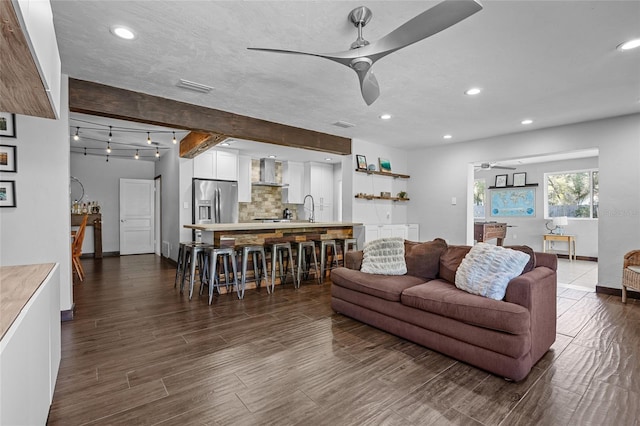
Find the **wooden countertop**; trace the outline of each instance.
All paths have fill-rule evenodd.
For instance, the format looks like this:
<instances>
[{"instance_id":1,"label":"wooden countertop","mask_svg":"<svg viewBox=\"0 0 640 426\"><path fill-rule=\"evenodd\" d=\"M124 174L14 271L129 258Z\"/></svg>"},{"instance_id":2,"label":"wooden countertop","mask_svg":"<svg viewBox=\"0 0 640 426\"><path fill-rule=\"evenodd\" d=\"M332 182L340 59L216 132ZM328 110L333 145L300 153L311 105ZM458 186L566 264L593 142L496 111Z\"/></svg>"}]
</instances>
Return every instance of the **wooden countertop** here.
<instances>
[{"instance_id":1,"label":"wooden countertop","mask_svg":"<svg viewBox=\"0 0 640 426\"><path fill-rule=\"evenodd\" d=\"M337 228L357 226L362 225L362 223L342 222L319 222L297 221L291 222L270 222L266 223L258 222L234 223L202 224L199 225L189 224L183 226L186 228L205 231L243 231L281 229L294 229L317 228Z\"/></svg>"},{"instance_id":2,"label":"wooden countertop","mask_svg":"<svg viewBox=\"0 0 640 426\"><path fill-rule=\"evenodd\" d=\"M0 267L0 338L4 337L5 333L11 326L26 304L43 282L54 267L55 263L42 264L11 266Z\"/></svg>"}]
</instances>

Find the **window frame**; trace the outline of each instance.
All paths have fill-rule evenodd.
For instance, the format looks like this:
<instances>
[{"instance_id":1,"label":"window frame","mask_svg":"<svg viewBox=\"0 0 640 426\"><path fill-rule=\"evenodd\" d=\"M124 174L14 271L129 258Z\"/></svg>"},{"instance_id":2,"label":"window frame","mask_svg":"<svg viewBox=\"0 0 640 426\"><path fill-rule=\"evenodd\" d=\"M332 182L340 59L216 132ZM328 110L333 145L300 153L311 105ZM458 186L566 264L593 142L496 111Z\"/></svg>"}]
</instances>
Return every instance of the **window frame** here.
<instances>
[{"instance_id":1,"label":"window frame","mask_svg":"<svg viewBox=\"0 0 640 426\"><path fill-rule=\"evenodd\" d=\"M473 219L476 220L485 220L487 215L486 216L487 197L487 193L488 189L487 187L486 178L474 178L474 193L475 195L475 190L476 182L479 181L483 181L484 183L483 206L483 213L482 217L476 217L475 214L475 207L476 205L474 200L473 204L474 208L474 212Z\"/></svg>"},{"instance_id":2,"label":"window frame","mask_svg":"<svg viewBox=\"0 0 640 426\"><path fill-rule=\"evenodd\" d=\"M544 173L543 181L544 209L543 214L545 220L551 220L554 218L549 215L549 201L548 180L549 176L567 174L589 173L589 197L590 201L589 205L590 217L572 217L568 216L568 220L589 221L597 221L598 217L593 217L594 213L593 204L594 189L593 184L593 173L596 172L599 174L599 168L585 168L587 169L582 169L548 172Z\"/></svg>"}]
</instances>

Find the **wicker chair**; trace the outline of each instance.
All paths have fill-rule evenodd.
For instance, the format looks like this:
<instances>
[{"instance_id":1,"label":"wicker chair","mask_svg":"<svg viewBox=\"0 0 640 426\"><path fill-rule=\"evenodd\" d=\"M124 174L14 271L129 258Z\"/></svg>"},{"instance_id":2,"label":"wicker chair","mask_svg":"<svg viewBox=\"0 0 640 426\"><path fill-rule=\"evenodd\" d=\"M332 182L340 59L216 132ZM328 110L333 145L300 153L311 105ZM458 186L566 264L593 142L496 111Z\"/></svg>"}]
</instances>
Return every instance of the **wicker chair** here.
<instances>
[{"instance_id":1,"label":"wicker chair","mask_svg":"<svg viewBox=\"0 0 640 426\"><path fill-rule=\"evenodd\" d=\"M637 290L635 291L640 291L640 250L634 250L627 253L624 257L622 287L622 303L626 303L627 293L627 288Z\"/></svg>"}]
</instances>

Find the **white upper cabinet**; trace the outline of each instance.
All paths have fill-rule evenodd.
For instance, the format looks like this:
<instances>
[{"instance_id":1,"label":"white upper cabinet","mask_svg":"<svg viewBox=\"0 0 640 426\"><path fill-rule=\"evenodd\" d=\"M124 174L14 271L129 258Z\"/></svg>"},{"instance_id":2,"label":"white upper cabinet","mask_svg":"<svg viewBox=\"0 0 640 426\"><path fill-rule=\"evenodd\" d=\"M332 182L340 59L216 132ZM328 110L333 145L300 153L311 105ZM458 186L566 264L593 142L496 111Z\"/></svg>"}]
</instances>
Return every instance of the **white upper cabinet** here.
<instances>
[{"instance_id":1,"label":"white upper cabinet","mask_svg":"<svg viewBox=\"0 0 640 426\"><path fill-rule=\"evenodd\" d=\"M328 222L334 220L333 213L334 183L333 166L329 164L311 162L305 163L305 194L312 194L315 204L315 220L318 222Z\"/></svg>"},{"instance_id":2,"label":"white upper cabinet","mask_svg":"<svg viewBox=\"0 0 640 426\"><path fill-rule=\"evenodd\" d=\"M304 162L285 161L283 164L283 184L288 185L283 188L283 202L291 204L302 204L305 194L304 189Z\"/></svg>"},{"instance_id":3,"label":"white upper cabinet","mask_svg":"<svg viewBox=\"0 0 640 426\"><path fill-rule=\"evenodd\" d=\"M236 152L211 149L195 157L193 163L193 176L196 178L201 178L238 181L238 156Z\"/></svg>"},{"instance_id":4,"label":"white upper cabinet","mask_svg":"<svg viewBox=\"0 0 640 426\"><path fill-rule=\"evenodd\" d=\"M238 202L251 202L251 192L252 188L251 183L251 157L242 155L238 157Z\"/></svg>"}]
</instances>

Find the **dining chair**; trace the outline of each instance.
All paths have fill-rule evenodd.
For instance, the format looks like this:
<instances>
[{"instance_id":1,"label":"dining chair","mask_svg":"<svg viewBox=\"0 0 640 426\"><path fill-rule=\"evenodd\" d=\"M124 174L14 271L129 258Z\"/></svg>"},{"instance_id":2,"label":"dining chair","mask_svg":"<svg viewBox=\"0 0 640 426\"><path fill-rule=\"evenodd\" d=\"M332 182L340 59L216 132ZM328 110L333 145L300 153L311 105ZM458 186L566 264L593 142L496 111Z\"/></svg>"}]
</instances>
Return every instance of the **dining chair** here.
<instances>
[{"instance_id":1,"label":"dining chair","mask_svg":"<svg viewBox=\"0 0 640 426\"><path fill-rule=\"evenodd\" d=\"M75 233L71 248L72 252L72 261L73 269L77 274L80 280L83 281L84 277L84 271L81 263L80 258L82 254L82 248L86 226L88 219L88 215L85 214L83 219L78 229Z\"/></svg>"}]
</instances>

